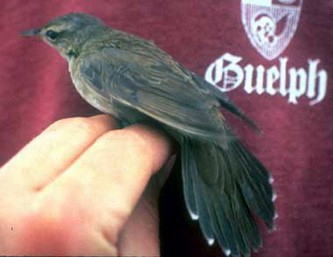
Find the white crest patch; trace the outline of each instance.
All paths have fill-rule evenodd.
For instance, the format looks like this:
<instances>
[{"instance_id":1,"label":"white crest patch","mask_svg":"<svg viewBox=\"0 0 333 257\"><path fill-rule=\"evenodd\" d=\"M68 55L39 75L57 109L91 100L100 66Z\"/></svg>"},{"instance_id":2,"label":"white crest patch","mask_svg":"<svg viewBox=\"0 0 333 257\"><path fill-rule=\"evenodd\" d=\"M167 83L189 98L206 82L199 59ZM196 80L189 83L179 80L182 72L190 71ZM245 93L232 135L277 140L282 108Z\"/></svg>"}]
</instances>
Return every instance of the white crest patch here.
<instances>
[{"instance_id":1,"label":"white crest patch","mask_svg":"<svg viewBox=\"0 0 333 257\"><path fill-rule=\"evenodd\" d=\"M251 43L260 54L266 59L271 60L275 58L281 54L289 44L295 33L297 28L300 16L303 0L242 0L241 4L242 22L248 37Z\"/></svg>"}]
</instances>

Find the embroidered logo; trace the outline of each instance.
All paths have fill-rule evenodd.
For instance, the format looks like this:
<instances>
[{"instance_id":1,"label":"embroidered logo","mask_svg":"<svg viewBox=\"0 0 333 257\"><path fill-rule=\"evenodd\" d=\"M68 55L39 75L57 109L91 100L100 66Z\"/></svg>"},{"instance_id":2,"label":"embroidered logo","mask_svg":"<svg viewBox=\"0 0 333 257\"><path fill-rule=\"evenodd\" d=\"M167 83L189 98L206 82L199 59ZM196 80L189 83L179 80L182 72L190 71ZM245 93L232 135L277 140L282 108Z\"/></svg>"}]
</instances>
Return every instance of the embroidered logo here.
<instances>
[{"instance_id":1,"label":"embroidered logo","mask_svg":"<svg viewBox=\"0 0 333 257\"><path fill-rule=\"evenodd\" d=\"M296 31L300 16L302 5L302 0L242 0L241 4L242 22L247 35L251 43L258 52L265 58L269 60L275 59L277 57L283 52L290 42Z\"/></svg>"}]
</instances>

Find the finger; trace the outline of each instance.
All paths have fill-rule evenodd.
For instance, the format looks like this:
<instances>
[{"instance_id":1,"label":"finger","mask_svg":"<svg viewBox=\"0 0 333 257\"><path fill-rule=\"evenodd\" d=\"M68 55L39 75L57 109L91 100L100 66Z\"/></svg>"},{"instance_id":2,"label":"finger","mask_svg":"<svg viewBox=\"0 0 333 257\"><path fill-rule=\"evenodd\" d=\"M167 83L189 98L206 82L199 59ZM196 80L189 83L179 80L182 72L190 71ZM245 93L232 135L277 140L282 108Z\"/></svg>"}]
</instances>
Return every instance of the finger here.
<instances>
[{"instance_id":1,"label":"finger","mask_svg":"<svg viewBox=\"0 0 333 257\"><path fill-rule=\"evenodd\" d=\"M170 173L175 161L175 156L174 154L159 172L153 176L139 201L130 216L121 232L118 248L119 250L118 254L121 256L160 256L159 228L158 201L160 190Z\"/></svg>"},{"instance_id":2,"label":"finger","mask_svg":"<svg viewBox=\"0 0 333 257\"><path fill-rule=\"evenodd\" d=\"M121 233L118 246L118 254L121 256L160 256L159 250L160 248L159 243L158 214L157 203L152 203L148 201L145 197L141 197L139 201L134 210L127 221L124 228Z\"/></svg>"},{"instance_id":3,"label":"finger","mask_svg":"<svg viewBox=\"0 0 333 257\"><path fill-rule=\"evenodd\" d=\"M99 228L111 244L116 245L119 233L124 224L134 208L138 200L152 175L161 168L172 152L172 140L163 132L152 127L141 125L134 125L124 129L111 131L100 137L76 162L51 185L47 188L56 195L58 190L60 194L70 195L70 202L76 204L76 208L87 214L87 204L89 207L88 211L93 212L99 217Z\"/></svg>"},{"instance_id":4,"label":"finger","mask_svg":"<svg viewBox=\"0 0 333 257\"><path fill-rule=\"evenodd\" d=\"M111 129L117 128L116 120L107 115L99 115L88 118L70 118L58 121L53 124L27 145L2 168L2 171L17 179L13 180L36 190L39 190L51 181L62 172L99 137Z\"/></svg>"}]
</instances>

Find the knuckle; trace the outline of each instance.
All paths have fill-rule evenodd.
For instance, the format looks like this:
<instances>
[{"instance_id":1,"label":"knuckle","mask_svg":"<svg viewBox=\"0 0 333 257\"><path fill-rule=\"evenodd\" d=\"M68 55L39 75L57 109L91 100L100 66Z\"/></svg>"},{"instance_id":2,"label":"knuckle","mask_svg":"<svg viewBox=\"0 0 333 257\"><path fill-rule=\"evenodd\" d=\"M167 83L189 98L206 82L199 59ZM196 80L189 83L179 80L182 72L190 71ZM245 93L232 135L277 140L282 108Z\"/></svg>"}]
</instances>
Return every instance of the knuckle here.
<instances>
[{"instance_id":1,"label":"knuckle","mask_svg":"<svg viewBox=\"0 0 333 257\"><path fill-rule=\"evenodd\" d=\"M137 132L132 130L133 131L127 131L126 138L126 144L131 150L139 153L143 153L148 151L150 147L150 146L146 139L141 135Z\"/></svg>"},{"instance_id":2,"label":"knuckle","mask_svg":"<svg viewBox=\"0 0 333 257\"><path fill-rule=\"evenodd\" d=\"M95 141L95 145L99 145L99 149L103 149L103 153L109 156L109 153L113 152L111 159L117 163L121 160L126 160L126 164L130 167L136 167L137 169L144 168L150 168L152 160L151 155L151 150L149 144L143 137L136 133L132 131L120 130L115 130L107 133ZM123 165L122 163L118 166ZM117 179L121 179L122 175L121 177Z\"/></svg>"},{"instance_id":3,"label":"knuckle","mask_svg":"<svg viewBox=\"0 0 333 257\"><path fill-rule=\"evenodd\" d=\"M124 142L127 152L127 158L131 163L135 163L138 167L143 168L149 170L153 169L153 160L154 162L152 147L150 143L146 138L136 131L127 131L126 136Z\"/></svg>"}]
</instances>

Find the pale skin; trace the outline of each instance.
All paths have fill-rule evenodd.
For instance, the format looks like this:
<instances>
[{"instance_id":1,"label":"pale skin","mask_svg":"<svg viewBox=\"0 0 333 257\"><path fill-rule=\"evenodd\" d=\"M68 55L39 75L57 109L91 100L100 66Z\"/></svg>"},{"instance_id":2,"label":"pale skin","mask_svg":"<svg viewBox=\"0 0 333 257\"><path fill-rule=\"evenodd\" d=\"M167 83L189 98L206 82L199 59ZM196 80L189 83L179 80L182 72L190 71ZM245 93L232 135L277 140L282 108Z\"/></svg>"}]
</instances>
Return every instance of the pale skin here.
<instances>
[{"instance_id":1,"label":"pale skin","mask_svg":"<svg viewBox=\"0 0 333 257\"><path fill-rule=\"evenodd\" d=\"M155 256L159 255L158 218L157 202L159 190L165 180L174 160L173 154L174 144L171 138L163 132L153 127L140 124L130 126L124 129L118 129L116 120L106 115L100 115L88 118L71 118L59 121L51 125L0 169L0 255L114 255Z\"/></svg>"}]
</instances>

